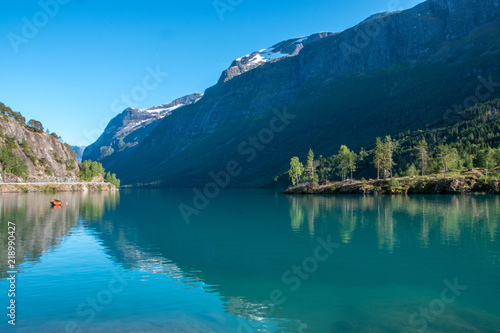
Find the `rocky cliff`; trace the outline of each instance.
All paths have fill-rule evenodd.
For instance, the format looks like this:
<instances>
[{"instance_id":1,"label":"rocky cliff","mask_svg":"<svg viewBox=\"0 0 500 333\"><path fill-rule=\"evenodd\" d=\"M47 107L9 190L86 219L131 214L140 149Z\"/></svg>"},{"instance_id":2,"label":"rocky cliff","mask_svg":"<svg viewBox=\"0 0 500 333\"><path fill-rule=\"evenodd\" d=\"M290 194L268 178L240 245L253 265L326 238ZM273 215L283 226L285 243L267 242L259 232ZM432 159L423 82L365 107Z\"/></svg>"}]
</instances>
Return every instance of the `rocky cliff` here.
<instances>
[{"instance_id":1,"label":"rocky cliff","mask_svg":"<svg viewBox=\"0 0 500 333\"><path fill-rule=\"evenodd\" d=\"M69 146L64 144L56 137L43 132L34 131L27 126L11 117L4 115L0 117L0 127L1 131L0 140L0 147L2 151L0 167L2 171L2 182L72 182L79 181L79 166ZM8 168L14 168L18 172L9 172Z\"/></svg>"},{"instance_id":2,"label":"rocky cliff","mask_svg":"<svg viewBox=\"0 0 500 333\"><path fill-rule=\"evenodd\" d=\"M286 169L291 155L303 156L310 147L317 147L320 154L331 155L342 143L354 148L370 145L375 137L398 133L402 130L424 128L427 123L441 119L447 110L470 100L481 84L490 97L500 96L496 83L500 80L500 6L497 0L430 0L405 11L374 15L353 28L337 34L323 33L304 39L293 39L237 59L222 75L219 83L208 89L201 100L161 120L130 156L103 163L128 184L152 184L160 186L203 186L213 179L209 175L225 169L228 161L237 161L242 168L237 177L233 177L229 186L263 186Z\"/></svg>"}]
</instances>

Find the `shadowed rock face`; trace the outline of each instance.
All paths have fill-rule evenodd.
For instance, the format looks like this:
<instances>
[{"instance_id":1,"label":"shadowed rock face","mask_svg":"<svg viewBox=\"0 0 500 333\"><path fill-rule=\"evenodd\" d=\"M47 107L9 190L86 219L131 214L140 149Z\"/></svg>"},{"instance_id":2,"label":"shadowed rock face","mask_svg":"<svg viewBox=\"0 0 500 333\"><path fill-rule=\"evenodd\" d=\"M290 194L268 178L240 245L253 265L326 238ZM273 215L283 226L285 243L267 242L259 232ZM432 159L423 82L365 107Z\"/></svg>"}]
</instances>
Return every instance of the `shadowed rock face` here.
<instances>
[{"instance_id":1,"label":"shadowed rock face","mask_svg":"<svg viewBox=\"0 0 500 333\"><path fill-rule=\"evenodd\" d=\"M240 160L247 158L238 147L268 125L274 108L282 110L286 107L297 116L293 123L266 145L266 150L256 148L258 157L242 173L238 179L232 179L231 186L263 186L285 170L291 156L304 153L311 147L316 147L324 155L331 154L342 144L349 142L353 148L369 146L376 136L398 133L403 130L420 128L441 117L445 109L462 102L478 85L478 76L498 75L498 48L492 48L500 39L499 25L500 7L497 0L457 1L430 0L405 11L374 15L356 26L338 34L322 33L303 39L292 39L235 60L216 85L208 89L200 101L161 120L131 155L103 162L105 167L111 167L126 184L149 183L160 183L164 186L203 186L209 181L208 172L220 170L230 159ZM441 75L436 72L443 67L448 69Z\"/></svg>"},{"instance_id":2,"label":"shadowed rock face","mask_svg":"<svg viewBox=\"0 0 500 333\"><path fill-rule=\"evenodd\" d=\"M35 133L27 129L26 126L20 124L12 118L8 117L0 118L0 126L3 136L0 140L0 146L5 145L6 137L12 137L16 143L16 148L12 151L26 162L28 170L28 178L23 181L34 182L66 182L77 181L79 172L78 163L72 154L61 141L45 133ZM8 182L16 182L22 180L17 177L7 175L3 181ZM27 143L27 154L22 150L21 146L23 142ZM33 159L32 161L29 156Z\"/></svg>"}]
</instances>

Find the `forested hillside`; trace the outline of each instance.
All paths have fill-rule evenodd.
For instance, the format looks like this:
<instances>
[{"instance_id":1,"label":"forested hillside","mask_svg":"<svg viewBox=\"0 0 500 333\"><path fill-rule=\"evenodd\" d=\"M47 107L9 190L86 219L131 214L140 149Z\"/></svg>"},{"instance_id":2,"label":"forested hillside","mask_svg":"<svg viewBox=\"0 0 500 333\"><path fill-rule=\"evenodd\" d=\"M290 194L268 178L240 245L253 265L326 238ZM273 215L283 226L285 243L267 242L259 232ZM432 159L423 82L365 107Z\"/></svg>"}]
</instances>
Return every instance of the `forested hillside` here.
<instances>
[{"instance_id":1,"label":"forested hillside","mask_svg":"<svg viewBox=\"0 0 500 333\"><path fill-rule=\"evenodd\" d=\"M323 180L345 180L349 178L368 178L379 179L396 178L400 176L411 176L435 174L446 174L479 168L484 169L487 177L498 179L499 175L498 169L500 162L500 99L495 99L488 102L482 103L455 114L453 117L430 124L424 129L403 132L393 138L389 135L372 139L374 144L366 149L362 148L358 151L352 151L345 145L341 146L337 154L327 157L320 156L314 159L314 147L310 150L303 164L298 157L291 158L290 171L275 180L281 184L305 182L319 182Z\"/></svg>"}]
</instances>

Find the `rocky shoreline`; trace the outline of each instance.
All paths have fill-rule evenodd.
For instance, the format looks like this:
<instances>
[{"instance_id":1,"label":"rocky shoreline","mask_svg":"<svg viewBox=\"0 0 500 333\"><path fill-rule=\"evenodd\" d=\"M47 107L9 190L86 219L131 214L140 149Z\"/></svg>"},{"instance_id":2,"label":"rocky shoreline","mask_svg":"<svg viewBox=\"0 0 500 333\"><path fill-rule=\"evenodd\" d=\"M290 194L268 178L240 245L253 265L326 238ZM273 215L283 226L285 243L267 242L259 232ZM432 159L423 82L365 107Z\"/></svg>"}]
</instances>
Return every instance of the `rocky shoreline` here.
<instances>
[{"instance_id":1,"label":"rocky shoreline","mask_svg":"<svg viewBox=\"0 0 500 333\"><path fill-rule=\"evenodd\" d=\"M75 184L69 183L57 183L49 184L51 183L37 184L33 183L27 184L20 183L16 184L4 184L0 183L0 193L22 193L45 192L97 192L106 191L113 192L118 191L115 185L108 183L79 183Z\"/></svg>"},{"instance_id":2,"label":"rocky shoreline","mask_svg":"<svg viewBox=\"0 0 500 333\"><path fill-rule=\"evenodd\" d=\"M500 180L485 179L484 174L482 170L472 170L460 175L448 176L434 176L412 177L395 178L391 180L377 180L357 181L353 180L344 182L334 182L324 181L319 184L305 183L290 187L282 194L328 194L351 195L401 194L405 195L414 194L500 194Z\"/></svg>"}]
</instances>

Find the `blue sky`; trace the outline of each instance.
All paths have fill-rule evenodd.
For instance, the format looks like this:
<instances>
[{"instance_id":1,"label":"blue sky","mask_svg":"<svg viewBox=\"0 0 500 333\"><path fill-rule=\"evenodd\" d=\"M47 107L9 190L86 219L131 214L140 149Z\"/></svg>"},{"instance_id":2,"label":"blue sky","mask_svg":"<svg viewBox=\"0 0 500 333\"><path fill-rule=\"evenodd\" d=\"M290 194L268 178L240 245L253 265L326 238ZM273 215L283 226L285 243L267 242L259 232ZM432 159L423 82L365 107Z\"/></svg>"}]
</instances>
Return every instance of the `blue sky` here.
<instances>
[{"instance_id":1,"label":"blue sky","mask_svg":"<svg viewBox=\"0 0 500 333\"><path fill-rule=\"evenodd\" d=\"M0 0L0 100L29 119L40 120L49 131L54 131L70 144L87 145L97 139L109 120L128 106L144 108L162 104L194 92L203 93L205 89L216 83L222 71L228 67L234 59L291 38L304 36L323 31L336 32L343 31L377 12L410 8L421 0L353 0L349 1L259 0L230 0L138 1L68 0L14 1Z\"/></svg>"}]
</instances>

